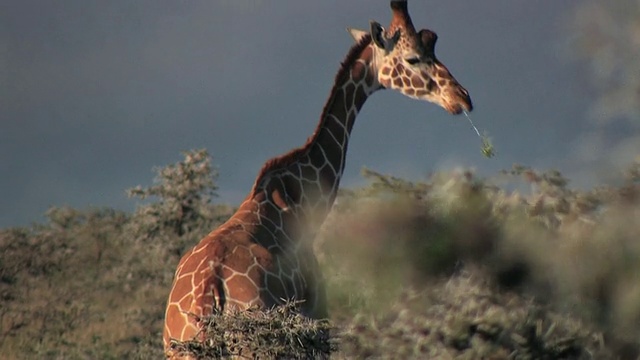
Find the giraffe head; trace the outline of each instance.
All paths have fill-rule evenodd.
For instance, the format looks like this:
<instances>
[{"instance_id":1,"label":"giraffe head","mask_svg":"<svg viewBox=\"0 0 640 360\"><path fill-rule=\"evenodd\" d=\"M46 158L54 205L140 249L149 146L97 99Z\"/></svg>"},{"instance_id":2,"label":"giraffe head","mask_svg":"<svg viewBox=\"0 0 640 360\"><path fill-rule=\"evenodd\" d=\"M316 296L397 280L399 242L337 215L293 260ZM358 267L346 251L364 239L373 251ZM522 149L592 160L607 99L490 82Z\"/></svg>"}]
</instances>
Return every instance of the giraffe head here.
<instances>
[{"instance_id":1,"label":"giraffe head","mask_svg":"<svg viewBox=\"0 0 640 360\"><path fill-rule=\"evenodd\" d=\"M424 29L416 32L408 12L406 0L390 0L393 16L389 28L385 30L379 23L371 21L370 32L352 29L348 29L357 42L366 35L370 35L372 39L373 57L372 66L376 75L377 84L385 88L394 89L409 97L427 101L437 104L452 114L460 114L463 110L471 111L473 107L468 91L454 78L445 65L438 60L434 50L437 39L437 35L430 30Z\"/></svg>"}]
</instances>

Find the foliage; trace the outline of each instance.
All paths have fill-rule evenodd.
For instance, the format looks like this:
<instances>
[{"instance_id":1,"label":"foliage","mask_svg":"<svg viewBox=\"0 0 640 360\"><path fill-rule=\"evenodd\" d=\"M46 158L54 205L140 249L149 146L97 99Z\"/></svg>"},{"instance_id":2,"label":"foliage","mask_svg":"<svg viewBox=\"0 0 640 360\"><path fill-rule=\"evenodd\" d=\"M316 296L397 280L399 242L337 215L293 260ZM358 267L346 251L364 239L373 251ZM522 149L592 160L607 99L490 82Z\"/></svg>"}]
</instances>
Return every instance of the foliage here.
<instances>
[{"instance_id":1,"label":"foliage","mask_svg":"<svg viewBox=\"0 0 640 360\"><path fill-rule=\"evenodd\" d=\"M146 188L138 186L127 191L129 197L138 197L144 199L151 197L158 198L157 202L147 204L137 207L136 216L139 224L138 233L154 236L170 231L174 235L181 236L193 230L192 226L211 216L211 201L216 195L217 186L215 184L218 174L211 166L211 160L205 149L184 152L185 160L175 164L156 169L157 175L153 186Z\"/></svg>"},{"instance_id":2,"label":"foliage","mask_svg":"<svg viewBox=\"0 0 640 360\"><path fill-rule=\"evenodd\" d=\"M397 300L390 309L382 315L357 315L341 333L341 355L345 358L366 357L370 356L399 359L423 358L444 359L454 358L463 359L602 359L608 356L593 337L594 331L576 320L553 312L527 298L503 291L488 285L488 276L478 269L470 271L461 271L450 278L436 281L420 292L407 290Z\"/></svg>"},{"instance_id":3,"label":"foliage","mask_svg":"<svg viewBox=\"0 0 640 360\"><path fill-rule=\"evenodd\" d=\"M305 320L286 307L210 317L206 343L175 343L176 349L210 359L240 349L267 357L324 357L329 351L333 358L533 358L609 359L637 357L640 331L640 223L640 159L629 170L618 186L576 191L558 171L542 172L519 165L491 180L478 178L468 171L438 173L423 181L410 181L365 169L368 187L342 191L315 244L327 284L331 317L330 323ZM215 176L205 151L185 153L185 160L159 171L158 181L149 189L137 188L133 193L143 197L152 196L158 201L140 205L133 215L107 209L76 210L66 207L50 209L46 225L0 230L0 352L8 358L85 359L162 358L161 329L166 298L180 254L231 214L231 207L211 203L215 190Z\"/></svg>"},{"instance_id":4,"label":"foliage","mask_svg":"<svg viewBox=\"0 0 640 360\"><path fill-rule=\"evenodd\" d=\"M82 212L67 207L53 208L48 211L49 223L28 229L8 229L0 232L0 290L2 305L0 309L0 345L6 357L43 358L57 358L72 354L91 354L105 358L100 350L103 341L114 337L87 330L92 329L114 330L105 315L115 315L107 309L128 298L119 294L118 284L111 271L113 263L119 261L122 249L113 246L110 242L122 236L124 227L129 218L126 214L108 209L94 209ZM126 333L119 341L126 341Z\"/></svg>"},{"instance_id":5,"label":"foliage","mask_svg":"<svg viewBox=\"0 0 640 360\"><path fill-rule=\"evenodd\" d=\"M48 223L27 228L7 229L0 232L0 347L5 358L40 358L55 359L94 358L107 359L136 358L143 359L162 357L161 330L165 303L175 267L184 248L193 245L211 229L216 226L230 214L231 208L210 203L215 193L215 173L211 168L209 158L205 151L186 152L184 161L158 170L158 183L147 189L137 187L129 193L143 198L151 196L158 199L157 203L144 204L132 215L108 209L93 209L82 211L66 207L50 209L47 213ZM177 206L181 211L178 216L173 211Z\"/></svg>"},{"instance_id":6,"label":"foliage","mask_svg":"<svg viewBox=\"0 0 640 360\"><path fill-rule=\"evenodd\" d=\"M539 172L527 167L516 166L493 181L481 180L466 171L434 175L428 181L415 183L367 170L363 173L374 182L370 187L356 191L345 191L330 222L319 240L324 253L325 274L329 282L333 311L348 319L366 314L383 314L368 318L364 329L360 323L356 343L363 352L391 358L420 357L446 346L437 356L472 358L480 356L477 348L452 349L446 335L446 324L438 320L444 316L455 322L473 323L463 310L469 306L477 320L484 310L474 308L473 287L481 283L506 314L514 317L511 322L498 324L501 329L509 329L509 336L521 337L529 321L524 314L533 311L542 316L538 321L554 323L553 328L563 334L534 340L543 343L543 355L528 353L514 343L490 343L493 349L505 354L521 354L522 358L555 357L547 353L561 339L570 340L572 351L580 358L609 358L612 351L623 358L635 358L638 353L640 298L638 294L640 266L640 227L636 220L640 214L640 187L636 163L631 166L626 179L620 187L601 187L585 191L570 189L568 180L556 171ZM429 334L417 335L421 330L387 320L399 306L410 319L421 318L429 324ZM403 307L407 289L417 289L423 296L416 297L424 308L417 312ZM452 284L466 283L460 274L470 272L476 285L450 292ZM425 343L425 349L410 348L404 356L385 351ZM602 338L606 349L585 339ZM475 330L472 326L466 336L474 338ZM509 182L510 186L496 186L497 181ZM504 190L516 186L526 191ZM356 296L352 290L356 287L362 290ZM444 279L448 280L447 286L439 285Z\"/></svg>"},{"instance_id":7,"label":"foliage","mask_svg":"<svg viewBox=\"0 0 640 360\"><path fill-rule=\"evenodd\" d=\"M184 159L178 163L156 169L157 175L153 185L147 188L139 186L128 190L129 197L156 198L157 202L139 204L124 232L130 236L128 245L129 250L122 259L126 266L121 267L120 280L132 287L142 282L163 284L164 290L170 286L175 268L181 256L189 248L194 245L205 235L224 221L233 212L230 206L213 204L212 201L216 196L217 185L215 184L218 174L211 164L211 159L205 149L183 152ZM162 308L156 315L160 320L163 315Z\"/></svg>"},{"instance_id":8,"label":"foliage","mask_svg":"<svg viewBox=\"0 0 640 360\"><path fill-rule=\"evenodd\" d=\"M314 321L304 317L296 312L296 302L290 302L284 305L268 311L252 308L245 311L237 311L225 314L216 313L205 320L205 342L196 341L180 342L173 342L173 351L185 355L192 355L200 359L214 359L238 356L249 359L274 359L278 358L295 359L303 359L328 357L329 353L336 348L329 342L330 325L325 321Z\"/></svg>"}]
</instances>

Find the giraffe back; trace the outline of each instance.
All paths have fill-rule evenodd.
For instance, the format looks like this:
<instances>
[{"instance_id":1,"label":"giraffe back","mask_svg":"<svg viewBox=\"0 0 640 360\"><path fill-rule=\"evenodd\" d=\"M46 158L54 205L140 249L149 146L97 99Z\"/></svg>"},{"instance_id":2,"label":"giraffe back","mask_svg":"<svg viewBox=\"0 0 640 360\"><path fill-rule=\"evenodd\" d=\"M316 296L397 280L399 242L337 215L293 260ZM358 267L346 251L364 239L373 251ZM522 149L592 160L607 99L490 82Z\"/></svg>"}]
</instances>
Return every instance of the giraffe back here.
<instances>
[{"instance_id":1,"label":"giraffe back","mask_svg":"<svg viewBox=\"0 0 640 360\"><path fill-rule=\"evenodd\" d=\"M171 339L184 340L196 339L203 340L201 332L202 320L215 312L246 309L253 306L269 308L289 300L301 300L300 310L304 315L315 318L323 318L327 316L324 300L324 290L320 288L318 264L311 247L291 240L300 236L298 229L289 218L296 216L287 208L281 208L278 204L284 196L277 186L268 184L262 191L254 192L253 196L244 201L232 218L201 240L199 244L182 257L175 274L172 290L168 301L163 339L166 347Z\"/></svg>"}]
</instances>

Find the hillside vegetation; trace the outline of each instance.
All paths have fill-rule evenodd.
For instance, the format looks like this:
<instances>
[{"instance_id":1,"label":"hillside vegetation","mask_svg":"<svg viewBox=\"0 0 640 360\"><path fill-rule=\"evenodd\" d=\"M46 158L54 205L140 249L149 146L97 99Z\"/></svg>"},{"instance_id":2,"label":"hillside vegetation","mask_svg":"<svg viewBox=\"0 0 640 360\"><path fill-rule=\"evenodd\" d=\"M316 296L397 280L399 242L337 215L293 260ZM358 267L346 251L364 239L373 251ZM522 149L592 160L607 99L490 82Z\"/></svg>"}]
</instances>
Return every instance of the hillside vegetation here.
<instances>
[{"instance_id":1,"label":"hillside vegetation","mask_svg":"<svg viewBox=\"0 0 640 360\"><path fill-rule=\"evenodd\" d=\"M327 283L331 318L329 322L315 322L299 317L289 306L269 311L253 310L249 312L211 317L207 344L179 343L176 347L204 359L239 353L269 358L306 358L310 357L407 359L412 358L465 359L637 359L640 334L640 161L631 165L617 185L584 190L574 190L560 173L517 166L490 179L481 179L464 170L436 174L418 183L364 170L367 187L343 190L314 245ZM49 209L46 224L0 230L0 354L6 359L138 359L163 358L161 335L164 309L176 265L182 253L233 213L233 206L215 203L217 174L205 150L187 152L183 161L157 170L157 177L152 187L130 189L129 194L142 200L134 214L108 209L79 210L66 207Z\"/></svg>"}]
</instances>

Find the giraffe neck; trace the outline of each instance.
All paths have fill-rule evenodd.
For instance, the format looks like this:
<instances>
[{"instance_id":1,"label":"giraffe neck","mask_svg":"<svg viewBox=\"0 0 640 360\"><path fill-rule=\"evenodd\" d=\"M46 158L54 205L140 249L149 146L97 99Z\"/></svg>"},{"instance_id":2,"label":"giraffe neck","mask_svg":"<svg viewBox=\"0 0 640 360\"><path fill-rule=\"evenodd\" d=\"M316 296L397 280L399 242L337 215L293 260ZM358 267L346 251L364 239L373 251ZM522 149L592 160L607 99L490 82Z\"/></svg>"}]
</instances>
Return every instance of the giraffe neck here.
<instances>
[{"instance_id":1,"label":"giraffe neck","mask_svg":"<svg viewBox=\"0 0 640 360\"><path fill-rule=\"evenodd\" d=\"M371 36L365 36L357 44L352 47L342 64L336 76L332 90L322 112L319 122L313 134L303 146L266 162L257 178L248 200L267 197L281 209L291 210L297 215L302 215L304 226L313 234L324 220L334 202L345 165L349 137L357 115L369 95L381 87L375 79L375 72L372 66L374 51L371 44Z\"/></svg>"},{"instance_id":2,"label":"giraffe neck","mask_svg":"<svg viewBox=\"0 0 640 360\"><path fill-rule=\"evenodd\" d=\"M306 153L301 157L301 161L308 161L317 172L323 190L317 195L322 198L328 198L330 207L335 198L346 163L346 157L349 140L357 115L369 96L380 87L374 79L374 71L370 68L373 51L370 46L370 38L368 38L353 47L336 76L335 82L321 115L320 120L313 134L307 141L304 147Z\"/></svg>"}]
</instances>

